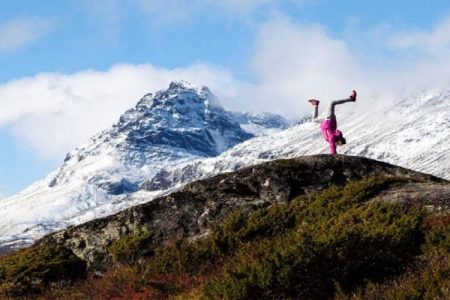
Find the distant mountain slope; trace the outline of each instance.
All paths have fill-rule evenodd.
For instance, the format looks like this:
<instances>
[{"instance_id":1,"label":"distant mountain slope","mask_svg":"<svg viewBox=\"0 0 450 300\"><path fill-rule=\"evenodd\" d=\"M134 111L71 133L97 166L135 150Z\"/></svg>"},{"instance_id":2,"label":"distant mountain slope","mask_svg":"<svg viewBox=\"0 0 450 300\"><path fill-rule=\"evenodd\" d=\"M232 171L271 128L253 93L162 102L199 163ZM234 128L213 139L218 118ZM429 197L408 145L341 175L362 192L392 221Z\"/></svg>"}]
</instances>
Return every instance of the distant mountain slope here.
<instances>
[{"instance_id":1,"label":"distant mountain slope","mask_svg":"<svg viewBox=\"0 0 450 300\"><path fill-rule=\"evenodd\" d=\"M232 117L237 121L244 130L256 136L264 136L273 134L279 132L288 128L294 125L295 121L287 119L279 115L268 113L261 113L239 112L231 112Z\"/></svg>"}]
</instances>

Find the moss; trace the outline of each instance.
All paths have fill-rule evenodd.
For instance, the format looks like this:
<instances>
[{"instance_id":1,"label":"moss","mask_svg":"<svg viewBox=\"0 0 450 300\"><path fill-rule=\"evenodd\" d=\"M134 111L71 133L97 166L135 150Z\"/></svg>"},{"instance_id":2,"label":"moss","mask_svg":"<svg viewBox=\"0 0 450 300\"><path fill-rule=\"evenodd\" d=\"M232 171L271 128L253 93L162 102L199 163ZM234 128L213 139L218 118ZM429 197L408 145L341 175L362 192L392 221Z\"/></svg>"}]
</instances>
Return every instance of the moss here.
<instances>
[{"instance_id":1,"label":"moss","mask_svg":"<svg viewBox=\"0 0 450 300\"><path fill-rule=\"evenodd\" d=\"M279 168L284 168L282 169L291 168L300 168L306 165L303 164L305 163L302 163L295 159L280 159L272 163L273 165Z\"/></svg>"},{"instance_id":2,"label":"moss","mask_svg":"<svg viewBox=\"0 0 450 300\"><path fill-rule=\"evenodd\" d=\"M50 282L59 281L71 280L85 277L86 273L86 263L73 254L71 251L61 246L47 245L37 245L0 258L0 293L12 295L35 292L38 292L45 288Z\"/></svg>"},{"instance_id":3,"label":"moss","mask_svg":"<svg viewBox=\"0 0 450 300\"><path fill-rule=\"evenodd\" d=\"M108 251L116 262L127 262L132 263L137 259L150 253L152 249L152 234L150 230L146 228L142 228L132 232L131 234L122 237L116 240L108 247Z\"/></svg>"}]
</instances>

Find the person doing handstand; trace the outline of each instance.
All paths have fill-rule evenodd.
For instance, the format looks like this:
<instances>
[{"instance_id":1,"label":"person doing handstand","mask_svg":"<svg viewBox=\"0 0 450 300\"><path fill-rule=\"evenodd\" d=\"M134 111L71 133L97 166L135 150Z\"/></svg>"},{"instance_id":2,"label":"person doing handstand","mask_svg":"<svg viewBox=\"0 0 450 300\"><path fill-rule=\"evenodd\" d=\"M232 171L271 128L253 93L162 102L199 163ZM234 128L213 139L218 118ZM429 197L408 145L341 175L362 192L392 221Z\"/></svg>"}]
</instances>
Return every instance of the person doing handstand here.
<instances>
[{"instance_id":1,"label":"person doing handstand","mask_svg":"<svg viewBox=\"0 0 450 300\"><path fill-rule=\"evenodd\" d=\"M329 105L326 120L318 119L319 100L313 99L307 100L312 104L313 108L312 121L316 123L321 123L320 127L324 138L329 144L330 154L335 155L337 154L336 149L337 144L340 146L346 144L346 140L343 136L342 132L337 129L337 122L335 112L335 106L341 104L349 102L356 102L357 93L354 89L348 99L338 100L332 101Z\"/></svg>"}]
</instances>

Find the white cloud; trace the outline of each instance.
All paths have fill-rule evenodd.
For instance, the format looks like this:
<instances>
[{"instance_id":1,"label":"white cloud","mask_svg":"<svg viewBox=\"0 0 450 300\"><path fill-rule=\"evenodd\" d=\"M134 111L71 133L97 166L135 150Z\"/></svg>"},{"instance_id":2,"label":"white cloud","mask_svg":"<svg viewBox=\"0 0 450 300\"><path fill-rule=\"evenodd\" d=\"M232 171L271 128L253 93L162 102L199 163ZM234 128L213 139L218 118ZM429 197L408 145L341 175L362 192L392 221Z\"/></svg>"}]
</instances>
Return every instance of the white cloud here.
<instances>
[{"instance_id":1,"label":"white cloud","mask_svg":"<svg viewBox=\"0 0 450 300\"><path fill-rule=\"evenodd\" d=\"M450 47L450 19L445 19L439 23L432 29L427 31L421 31L417 30L413 31L400 33L393 36L390 41L391 45L395 48L401 50L405 50L412 49L427 53L431 55L440 55L444 54L448 55L448 51Z\"/></svg>"},{"instance_id":2,"label":"white cloud","mask_svg":"<svg viewBox=\"0 0 450 300\"><path fill-rule=\"evenodd\" d=\"M249 110L256 107L263 110L299 116L310 110L306 100L311 98L326 99L333 99L346 97L354 89L367 90L366 78L353 54L344 41L329 36L324 28L317 25L307 26L302 26L295 24L282 16L275 20L265 24L261 27L256 41L254 56L252 60L252 64L257 80L255 85L243 91L250 100L246 103Z\"/></svg>"},{"instance_id":3,"label":"white cloud","mask_svg":"<svg viewBox=\"0 0 450 300\"><path fill-rule=\"evenodd\" d=\"M0 52L14 51L31 43L35 42L50 32L52 26L50 22L48 21L37 19L31 19L27 20L17 19L18 20L13 20L6 23L0 24Z\"/></svg>"},{"instance_id":4,"label":"white cloud","mask_svg":"<svg viewBox=\"0 0 450 300\"><path fill-rule=\"evenodd\" d=\"M391 47L398 55L406 58L408 65L398 72L402 76L405 81L411 85L418 85L427 87L434 86L444 86L449 84L450 74L450 17L447 17L428 30L412 30L394 33L386 39Z\"/></svg>"},{"instance_id":5,"label":"white cloud","mask_svg":"<svg viewBox=\"0 0 450 300\"><path fill-rule=\"evenodd\" d=\"M59 158L74 147L84 142L91 136L114 123L125 110L133 106L143 94L166 87L171 80L183 79L194 83L208 85L219 98L226 108L235 110L264 111L274 112L297 117L309 112L310 107L305 100L313 97L326 101L347 96L352 89L359 90L360 100L356 109L363 109L373 104L374 95L387 98L406 87L423 88L435 86L441 87L448 83L450 76L450 59L444 54L449 46L441 41L437 42L434 38L415 38L414 42L402 43L396 46L408 47L426 45L427 53L415 53L417 59L408 65L396 64L396 58L402 53L400 49L392 56L384 56L384 65L371 64L374 55L386 55L363 50L367 57L361 56L361 50L358 45L330 34L326 29L318 25L300 25L280 15L278 18L262 25L256 38L251 61L254 80L250 83L237 80L228 70L209 65L199 64L171 70L150 65L117 65L104 72L84 71L69 75L52 73L19 79L0 85L0 126L7 126L23 144L36 150L42 156ZM395 35L390 31L379 31L375 40L391 41ZM445 26L441 22L431 32L438 36L447 36L442 33ZM376 48L372 51L392 50L388 42L384 47ZM415 31L401 33L405 37L415 37ZM362 41L371 38L361 36Z\"/></svg>"},{"instance_id":6,"label":"white cloud","mask_svg":"<svg viewBox=\"0 0 450 300\"><path fill-rule=\"evenodd\" d=\"M409 90L417 90L447 87L450 81L450 18L436 25L430 32L424 32L418 35L416 31L406 31L400 34L394 32L391 27L385 25L376 32L359 30L358 35L351 40L333 36L324 28L319 25L307 25L295 23L281 14L278 18L262 25L256 40L252 63L256 79L254 84L241 90L241 96L246 96L245 108L249 110L259 109L281 113L293 116L308 113L310 108L306 100L312 98L328 101L333 99L346 97L353 88L359 91L362 102L358 104L358 109L365 109L369 106L384 105L380 103L372 103L375 98L388 101L394 96ZM396 38L398 43L394 51L390 42ZM414 48L414 54L404 51L409 49ZM364 99L372 99L370 103L364 102Z\"/></svg>"},{"instance_id":7,"label":"white cloud","mask_svg":"<svg viewBox=\"0 0 450 300\"><path fill-rule=\"evenodd\" d=\"M150 65L128 65L124 64L115 66L105 72L85 71L69 75L50 73L11 81L0 86L0 126L7 126L21 142L35 150L43 157L59 158L74 147L84 142L91 136L112 125L124 111L133 106L146 93L167 87L171 80L184 79L199 84L207 84L214 90L223 91L217 94L225 99L234 97L237 85L226 71L210 66L199 64L183 68L170 70L158 68Z\"/></svg>"}]
</instances>

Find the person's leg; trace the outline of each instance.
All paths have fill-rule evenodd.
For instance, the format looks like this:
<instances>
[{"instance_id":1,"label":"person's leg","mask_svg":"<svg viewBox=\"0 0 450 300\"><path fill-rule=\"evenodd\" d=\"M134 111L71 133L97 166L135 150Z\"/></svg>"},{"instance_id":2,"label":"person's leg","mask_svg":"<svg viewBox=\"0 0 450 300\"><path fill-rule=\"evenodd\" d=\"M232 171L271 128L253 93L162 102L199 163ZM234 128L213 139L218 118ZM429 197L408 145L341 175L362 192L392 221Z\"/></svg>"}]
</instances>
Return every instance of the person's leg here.
<instances>
[{"instance_id":1,"label":"person's leg","mask_svg":"<svg viewBox=\"0 0 450 300\"><path fill-rule=\"evenodd\" d=\"M317 119L318 117L318 112L319 104L315 104L317 105L313 105L312 119Z\"/></svg>"},{"instance_id":2,"label":"person's leg","mask_svg":"<svg viewBox=\"0 0 450 300\"><path fill-rule=\"evenodd\" d=\"M319 105L320 101L313 99L312 99L307 102L310 102L313 107L312 115L311 117L311 121L316 122L318 119L318 115Z\"/></svg>"},{"instance_id":3,"label":"person's leg","mask_svg":"<svg viewBox=\"0 0 450 300\"><path fill-rule=\"evenodd\" d=\"M327 114L327 118L331 118L331 116L335 116L335 106L341 104L348 102L355 102L357 97L357 94L355 90L353 90L349 98L348 99L338 100L332 101L329 105Z\"/></svg>"},{"instance_id":4,"label":"person's leg","mask_svg":"<svg viewBox=\"0 0 450 300\"><path fill-rule=\"evenodd\" d=\"M331 116L335 116L335 106L341 104L349 102L354 102L354 100L350 98L347 99L339 100L332 101L329 105L327 113L327 118L330 118Z\"/></svg>"}]
</instances>

